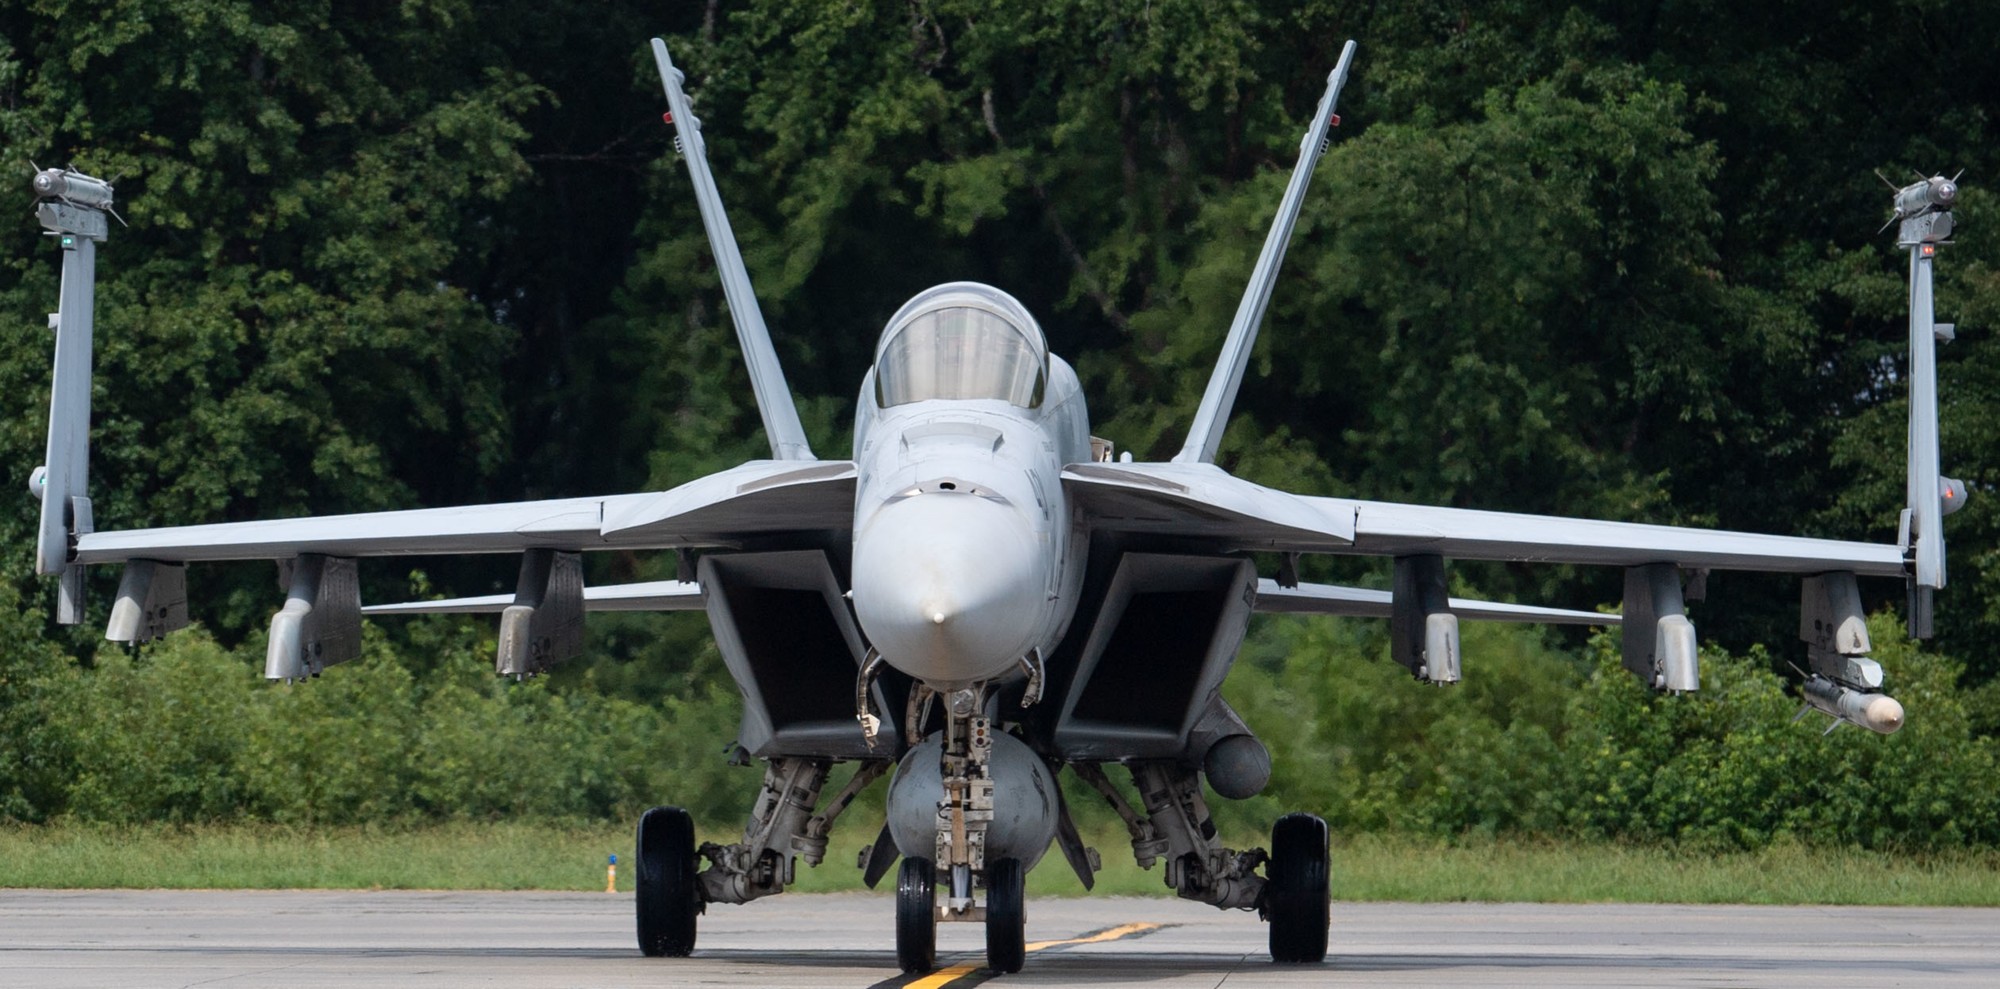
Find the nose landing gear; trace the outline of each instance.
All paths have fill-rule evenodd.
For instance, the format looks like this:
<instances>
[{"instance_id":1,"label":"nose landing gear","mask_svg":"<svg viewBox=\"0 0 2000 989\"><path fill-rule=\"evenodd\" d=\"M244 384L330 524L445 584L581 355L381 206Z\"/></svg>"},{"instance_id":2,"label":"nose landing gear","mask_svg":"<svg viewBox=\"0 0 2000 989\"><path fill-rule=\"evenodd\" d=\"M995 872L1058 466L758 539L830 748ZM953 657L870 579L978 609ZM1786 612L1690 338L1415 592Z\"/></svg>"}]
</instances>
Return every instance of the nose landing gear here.
<instances>
[{"instance_id":1,"label":"nose landing gear","mask_svg":"<svg viewBox=\"0 0 2000 989\"><path fill-rule=\"evenodd\" d=\"M986 904L982 907L967 907L948 917L954 920L984 920L988 968L998 973L1019 973L1025 961L1025 870L1018 859L1004 858L993 862L986 877ZM936 967L936 925L941 919L936 897L936 873L930 860L904 859L900 872L897 891L896 928L897 959L901 971L912 974L930 971Z\"/></svg>"},{"instance_id":2,"label":"nose landing gear","mask_svg":"<svg viewBox=\"0 0 2000 989\"><path fill-rule=\"evenodd\" d=\"M935 941L936 921L935 872L930 860L905 858L900 868L897 890L896 942L899 967L906 973L928 972L935 967Z\"/></svg>"},{"instance_id":3,"label":"nose landing gear","mask_svg":"<svg viewBox=\"0 0 2000 989\"><path fill-rule=\"evenodd\" d=\"M899 880L897 904L897 956L905 972L929 971L936 963L935 924L945 922L984 923L988 968L997 973L1019 972L1025 960L1025 875L1055 836L1055 782L1046 764L1025 743L1001 730L987 713L982 688L949 694L944 731L907 754L890 791L890 817L898 845L907 853Z\"/></svg>"},{"instance_id":4,"label":"nose landing gear","mask_svg":"<svg viewBox=\"0 0 2000 989\"><path fill-rule=\"evenodd\" d=\"M988 891L985 921L988 967L999 973L1015 973L1021 971L1025 958L1025 871L1018 859L1002 858L993 863L988 876Z\"/></svg>"}]
</instances>

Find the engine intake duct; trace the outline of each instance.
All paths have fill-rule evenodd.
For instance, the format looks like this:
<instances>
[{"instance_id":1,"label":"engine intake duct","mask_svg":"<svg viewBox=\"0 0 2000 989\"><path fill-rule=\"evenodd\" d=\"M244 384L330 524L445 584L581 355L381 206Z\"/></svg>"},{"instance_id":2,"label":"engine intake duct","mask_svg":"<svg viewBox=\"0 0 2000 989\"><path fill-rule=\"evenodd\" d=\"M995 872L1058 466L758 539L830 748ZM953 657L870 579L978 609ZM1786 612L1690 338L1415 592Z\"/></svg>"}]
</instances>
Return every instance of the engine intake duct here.
<instances>
[{"instance_id":1,"label":"engine intake duct","mask_svg":"<svg viewBox=\"0 0 2000 989\"><path fill-rule=\"evenodd\" d=\"M1066 760L1113 761L1131 758L1200 760L1205 751L1188 752L1190 736L1208 709L1239 648L1258 582L1252 562L1243 559L1126 552L1120 559L1108 586L1099 615L1077 661L1076 672L1063 696L1053 740Z\"/></svg>"},{"instance_id":2,"label":"engine intake duct","mask_svg":"<svg viewBox=\"0 0 2000 989\"><path fill-rule=\"evenodd\" d=\"M854 689L866 647L825 552L816 550L703 554L697 570L716 644L744 699L744 712L738 742L750 755L762 758L881 759L896 756L902 737L895 718L904 695L885 693L886 674L869 687L874 693L874 709L882 718L876 749L871 750L855 718Z\"/></svg>"}]
</instances>

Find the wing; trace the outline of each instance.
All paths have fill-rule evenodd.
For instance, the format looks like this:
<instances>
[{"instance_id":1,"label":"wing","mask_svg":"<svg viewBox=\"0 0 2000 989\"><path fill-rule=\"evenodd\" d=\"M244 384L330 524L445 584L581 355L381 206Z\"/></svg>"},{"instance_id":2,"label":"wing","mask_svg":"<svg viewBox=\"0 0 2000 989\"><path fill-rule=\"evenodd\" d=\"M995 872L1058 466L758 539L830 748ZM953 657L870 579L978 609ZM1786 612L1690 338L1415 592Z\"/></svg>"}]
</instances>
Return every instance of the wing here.
<instances>
[{"instance_id":1,"label":"wing","mask_svg":"<svg viewBox=\"0 0 2000 989\"><path fill-rule=\"evenodd\" d=\"M93 564L141 559L167 563L259 559L286 559L306 554L340 557L515 553L534 548L570 551L728 546L761 534L844 529L852 524L854 471L852 462L764 461L754 461L684 484L665 492L91 533L78 537L75 562Z\"/></svg>"},{"instance_id":2,"label":"wing","mask_svg":"<svg viewBox=\"0 0 2000 989\"><path fill-rule=\"evenodd\" d=\"M1065 487L1091 518L1094 529L1207 541L1220 551L1310 552L1395 557L1437 555L1459 559L1621 566L1672 564L1685 569L1744 570L1808 574L1847 570L1863 576L1901 577L1907 573L1903 550L1896 545L1295 495L1234 477L1210 463L1088 463L1069 465L1063 475Z\"/></svg>"},{"instance_id":3,"label":"wing","mask_svg":"<svg viewBox=\"0 0 2000 989\"><path fill-rule=\"evenodd\" d=\"M1391 591L1320 584L1301 584L1288 588L1269 578L1259 579L1253 610L1260 613L1330 615L1334 616L1388 618L1393 616L1393 595ZM1622 617L1616 614L1503 603L1451 597L1448 601L1448 612L1462 619L1607 626L1620 624Z\"/></svg>"},{"instance_id":4,"label":"wing","mask_svg":"<svg viewBox=\"0 0 2000 989\"><path fill-rule=\"evenodd\" d=\"M1215 544L1221 551L1258 550L1332 552L1350 548L1354 541L1353 516L1315 506L1311 500L1239 479L1210 463L1112 463L1070 464L1062 474L1066 494L1085 511L1094 530L1197 539Z\"/></svg>"},{"instance_id":5,"label":"wing","mask_svg":"<svg viewBox=\"0 0 2000 989\"><path fill-rule=\"evenodd\" d=\"M1230 476L1211 464L1174 463L1071 464L1063 481L1095 529L1122 535L1127 541L1220 554L1248 551L1382 556L1394 559L1394 591L1259 581L1253 598L1255 611L1390 618L1392 656L1421 679L1445 684L1459 679L1457 618L1623 626L1623 663L1647 684L1683 692L1700 686L1694 628L1685 615L1684 571L1741 570L1796 574L1803 576L1801 628L1815 673L1835 690L1872 690L1880 684L1879 669L1866 659L1865 617L1855 583L1857 576L1908 577L1907 553L1898 545L1292 495ZM1622 616L1447 598L1446 559L1618 566L1626 569ZM1834 700L1822 708L1845 719ZM1864 719L1855 723L1886 731Z\"/></svg>"},{"instance_id":6,"label":"wing","mask_svg":"<svg viewBox=\"0 0 2000 989\"><path fill-rule=\"evenodd\" d=\"M638 611L655 612L701 610L706 606L702 590L698 582L677 580L585 587L582 596L584 611ZM360 610L366 615L460 614L499 614L517 603L517 594L495 594L482 596L381 605L365 606Z\"/></svg>"},{"instance_id":7,"label":"wing","mask_svg":"<svg viewBox=\"0 0 2000 989\"><path fill-rule=\"evenodd\" d=\"M291 679L358 656L362 615L356 557L520 553L520 582L512 598L422 602L376 610L377 614L434 610L502 612L499 667L505 673L535 673L580 651L582 613L587 610L699 608L708 588L674 587L584 588L581 552L711 547L801 553L788 571L760 579L798 582L824 569L824 547L853 524L854 464L817 461L810 448L708 166L700 127L662 41L651 44L684 156L773 455L663 492L105 532L94 531L92 507L83 489L81 467L87 460L92 244L80 245L77 273L65 267L63 311L50 324L60 331L48 464L33 485L45 500L37 570L61 574L58 621L81 622L84 564L125 564L105 635L114 641L145 641L188 624L185 566L194 562L276 559L288 598L272 622L266 676ZM683 555L681 578L692 577L693 559ZM102 239L102 216L95 216L94 237Z\"/></svg>"},{"instance_id":8,"label":"wing","mask_svg":"<svg viewBox=\"0 0 2000 989\"><path fill-rule=\"evenodd\" d=\"M1902 577L1906 572L1903 552L1897 545L1656 525L1338 499L1307 498L1321 510L1353 521L1355 537L1350 552L1380 556L1440 555L1459 559L1631 566L1667 563L1686 569L1716 569L1810 574L1846 570L1860 575Z\"/></svg>"},{"instance_id":9,"label":"wing","mask_svg":"<svg viewBox=\"0 0 2000 989\"><path fill-rule=\"evenodd\" d=\"M657 493L83 534L77 542L77 563L125 563L106 634L111 640L137 643L187 625L185 563L199 561L277 559L288 599L273 621L265 675L275 679L296 679L359 656L362 613L355 557L519 552L523 563L515 594L374 607L369 614L499 612L502 616L498 670L511 674L537 673L581 652L583 612L610 610L696 610L706 606L702 587L677 581L599 588L584 587L580 554L586 551L819 544L853 524L854 468L850 461L757 460Z\"/></svg>"}]
</instances>

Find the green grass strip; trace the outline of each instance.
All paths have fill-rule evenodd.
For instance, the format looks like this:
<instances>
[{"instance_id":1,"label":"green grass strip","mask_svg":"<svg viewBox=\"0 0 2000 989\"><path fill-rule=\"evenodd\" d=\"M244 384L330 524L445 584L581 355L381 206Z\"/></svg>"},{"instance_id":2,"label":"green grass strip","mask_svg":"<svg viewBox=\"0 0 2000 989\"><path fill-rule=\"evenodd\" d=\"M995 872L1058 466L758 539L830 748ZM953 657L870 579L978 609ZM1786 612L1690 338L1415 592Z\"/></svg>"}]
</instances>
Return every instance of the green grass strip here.
<instances>
[{"instance_id":1,"label":"green grass strip","mask_svg":"<svg viewBox=\"0 0 2000 989\"><path fill-rule=\"evenodd\" d=\"M633 888L630 827L509 822L389 828L296 828L272 825L173 827L70 824L0 827L0 887L66 888L604 889L606 856L619 855L621 892ZM1560 902L1620 902L2000 906L2000 853L1972 852L1913 856L1779 844L1759 851L1710 853L1689 849L1515 839L1473 839L1450 843L1400 836L1337 836L1331 860L1336 900ZM1167 895L1158 870L1137 870L1120 835L1096 840L1107 864L1096 885L1098 894ZM795 890L830 891L861 889L855 858L864 837L831 846L827 861L815 870L800 864ZM1035 896L1082 895L1083 889L1054 849L1029 880Z\"/></svg>"}]
</instances>

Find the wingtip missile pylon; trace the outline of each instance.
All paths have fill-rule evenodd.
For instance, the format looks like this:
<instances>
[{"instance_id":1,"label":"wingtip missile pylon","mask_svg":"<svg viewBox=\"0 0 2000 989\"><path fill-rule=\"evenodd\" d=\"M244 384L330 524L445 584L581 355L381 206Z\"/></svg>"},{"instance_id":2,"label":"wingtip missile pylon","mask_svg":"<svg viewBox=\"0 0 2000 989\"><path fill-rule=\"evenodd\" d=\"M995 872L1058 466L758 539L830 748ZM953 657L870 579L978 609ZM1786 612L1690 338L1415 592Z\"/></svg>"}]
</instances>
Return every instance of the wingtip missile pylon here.
<instances>
[{"instance_id":1,"label":"wingtip missile pylon","mask_svg":"<svg viewBox=\"0 0 2000 989\"><path fill-rule=\"evenodd\" d=\"M83 618L83 569L72 561L73 539L94 529L87 490L96 243L106 240L114 194L110 183L70 169L37 169L32 180L40 223L57 239L64 256L58 312L51 315L50 326L56 333L54 370L45 463L32 473L31 489L41 501L36 573L60 574L58 620L62 624L78 624Z\"/></svg>"},{"instance_id":2,"label":"wingtip missile pylon","mask_svg":"<svg viewBox=\"0 0 2000 989\"><path fill-rule=\"evenodd\" d=\"M1938 434L1936 345L1952 331L1934 321L1933 268L1939 244L1948 243L1955 227L1953 211L1961 191L1955 179L1918 174L1918 181L1896 189L1891 222L1900 222L1898 246L1910 251L1909 352L1910 384L1906 502L1899 536L1909 561L1908 624L1912 637L1927 638L1931 635L1934 592L1945 586L1946 572L1941 518L1963 503L1965 488L1960 482L1941 476Z\"/></svg>"}]
</instances>

